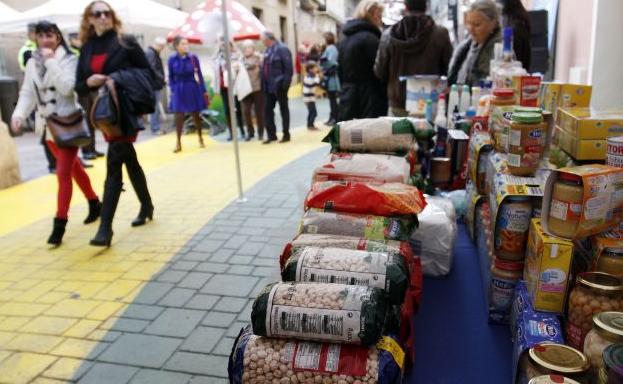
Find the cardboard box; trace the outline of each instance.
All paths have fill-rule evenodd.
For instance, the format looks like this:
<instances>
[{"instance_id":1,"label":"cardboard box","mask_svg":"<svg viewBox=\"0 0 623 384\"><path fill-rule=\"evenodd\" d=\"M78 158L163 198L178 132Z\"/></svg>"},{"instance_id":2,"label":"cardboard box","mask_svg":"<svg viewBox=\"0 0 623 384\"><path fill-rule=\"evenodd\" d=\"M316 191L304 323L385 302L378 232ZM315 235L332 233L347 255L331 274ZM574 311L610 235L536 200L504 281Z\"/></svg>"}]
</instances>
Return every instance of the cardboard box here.
<instances>
[{"instance_id":1,"label":"cardboard box","mask_svg":"<svg viewBox=\"0 0 623 384\"><path fill-rule=\"evenodd\" d=\"M545 233L542 228L539 219L533 219L531 223L523 277L525 281L533 306L536 310L563 314L569 282L568 278L573 256L573 243L567 240L551 236Z\"/></svg>"},{"instance_id":2,"label":"cardboard box","mask_svg":"<svg viewBox=\"0 0 623 384\"><path fill-rule=\"evenodd\" d=\"M554 314L536 311L532 308L530 299L524 282L520 281L516 287L516 293L511 312L511 330L513 342L512 368L513 374L513 383L518 383L518 368L519 362L523 354L536 345L545 342L564 344L562 327L558 319Z\"/></svg>"},{"instance_id":3,"label":"cardboard box","mask_svg":"<svg viewBox=\"0 0 623 384\"><path fill-rule=\"evenodd\" d=\"M623 168L614 168L599 164L595 164L552 170L545 183L542 210L542 217L541 224L547 233L552 234L548 225L554 184L558 179L559 174L563 172L574 174L582 178L584 192L578 227L575 233L570 239L575 239L597 234L618 226L621 219L621 210L623 206Z\"/></svg>"},{"instance_id":4,"label":"cardboard box","mask_svg":"<svg viewBox=\"0 0 623 384\"><path fill-rule=\"evenodd\" d=\"M607 137L623 135L623 110L602 111L589 108L558 108L558 126L567 132L579 139L598 139L605 140Z\"/></svg>"},{"instance_id":5,"label":"cardboard box","mask_svg":"<svg viewBox=\"0 0 623 384\"><path fill-rule=\"evenodd\" d=\"M472 135L469 143L468 162L468 170L470 179L480 194L485 194L485 188L484 184L486 179L484 175L479 178L479 168L482 173L486 173L486 168L487 164L482 162L482 158L481 154L492 151L494 144L490 134L486 132L480 132Z\"/></svg>"},{"instance_id":6,"label":"cardboard box","mask_svg":"<svg viewBox=\"0 0 623 384\"><path fill-rule=\"evenodd\" d=\"M578 138L564 129L557 127L556 137L558 146L566 152L574 159L580 161L604 161L606 157L607 144L607 140L593 140L589 139L583 140Z\"/></svg>"},{"instance_id":7,"label":"cardboard box","mask_svg":"<svg viewBox=\"0 0 623 384\"><path fill-rule=\"evenodd\" d=\"M466 185L467 203L468 203L466 217L466 222L470 238L475 242L477 237L476 234L475 224L476 222L476 211L480 205L485 199L485 196L479 194L472 182L468 180Z\"/></svg>"},{"instance_id":8,"label":"cardboard box","mask_svg":"<svg viewBox=\"0 0 623 384\"><path fill-rule=\"evenodd\" d=\"M558 105L558 101L562 84L563 83L549 82L541 82L539 90L539 95L537 101L537 106L544 110L551 111L552 113L556 112Z\"/></svg>"},{"instance_id":9,"label":"cardboard box","mask_svg":"<svg viewBox=\"0 0 623 384\"><path fill-rule=\"evenodd\" d=\"M589 107L591 99L592 91L592 86L588 85L568 84L561 84L558 106L564 108L577 107Z\"/></svg>"}]
</instances>

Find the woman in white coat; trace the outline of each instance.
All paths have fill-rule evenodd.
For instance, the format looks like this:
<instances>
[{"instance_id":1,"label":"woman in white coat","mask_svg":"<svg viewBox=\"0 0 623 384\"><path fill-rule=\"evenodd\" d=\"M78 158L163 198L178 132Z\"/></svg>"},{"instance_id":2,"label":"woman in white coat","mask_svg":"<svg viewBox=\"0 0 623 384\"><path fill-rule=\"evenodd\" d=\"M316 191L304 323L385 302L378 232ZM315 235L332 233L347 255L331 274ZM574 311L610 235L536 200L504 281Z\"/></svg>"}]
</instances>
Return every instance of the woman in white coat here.
<instances>
[{"instance_id":1,"label":"woman in white coat","mask_svg":"<svg viewBox=\"0 0 623 384\"><path fill-rule=\"evenodd\" d=\"M37 47L26 67L24 80L16 107L11 119L11 129L16 133L20 132L22 124L30 113L36 109L35 130L40 135L47 129L47 144L57 160L57 178L58 182L57 209L52 233L48 239L48 244L60 245L65 230L72 193L72 179L76 182L89 202L89 213L83 223L87 224L95 221L100 217L101 204L91 185L89 178L77 156L78 147L59 147L54 142L44 119L53 114L63 117L76 112L80 107L74 92L76 73L77 57L70 52L57 25L47 21L40 21L35 28Z\"/></svg>"}]
</instances>

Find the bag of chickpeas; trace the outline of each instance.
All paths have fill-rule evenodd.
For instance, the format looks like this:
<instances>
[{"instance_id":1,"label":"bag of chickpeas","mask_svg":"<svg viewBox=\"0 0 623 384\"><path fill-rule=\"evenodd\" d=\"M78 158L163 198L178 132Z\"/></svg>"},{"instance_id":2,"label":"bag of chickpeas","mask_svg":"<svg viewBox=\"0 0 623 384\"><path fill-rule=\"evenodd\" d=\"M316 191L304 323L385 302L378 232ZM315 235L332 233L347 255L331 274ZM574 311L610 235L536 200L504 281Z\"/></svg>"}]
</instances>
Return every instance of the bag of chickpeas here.
<instances>
[{"instance_id":1,"label":"bag of chickpeas","mask_svg":"<svg viewBox=\"0 0 623 384\"><path fill-rule=\"evenodd\" d=\"M292 384L314 383L331 384L345 384L349 383L368 384L399 384L402 379L402 369L404 361L404 351L398 342L391 336L384 336L375 346L367 347L354 345L325 343L287 339L268 338L252 334L248 327L241 331L233 346L228 365L228 376L231 384L269 383Z\"/></svg>"},{"instance_id":2,"label":"bag of chickpeas","mask_svg":"<svg viewBox=\"0 0 623 384\"><path fill-rule=\"evenodd\" d=\"M268 284L253 302L251 321L254 334L261 336L344 343L370 346L377 342L383 330L387 307L387 299L384 291L378 288L350 285L336 284L287 282Z\"/></svg>"},{"instance_id":3,"label":"bag of chickpeas","mask_svg":"<svg viewBox=\"0 0 623 384\"><path fill-rule=\"evenodd\" d=\"M282 271L282 280L286 281L356 285L374 287L382 289L386 292L390 302L394 304L401 304L404 300L409 284L408 270L403 259L399 255L386 253L334 248L304 247L295 249Z\"/></svg>"}]
</instances>

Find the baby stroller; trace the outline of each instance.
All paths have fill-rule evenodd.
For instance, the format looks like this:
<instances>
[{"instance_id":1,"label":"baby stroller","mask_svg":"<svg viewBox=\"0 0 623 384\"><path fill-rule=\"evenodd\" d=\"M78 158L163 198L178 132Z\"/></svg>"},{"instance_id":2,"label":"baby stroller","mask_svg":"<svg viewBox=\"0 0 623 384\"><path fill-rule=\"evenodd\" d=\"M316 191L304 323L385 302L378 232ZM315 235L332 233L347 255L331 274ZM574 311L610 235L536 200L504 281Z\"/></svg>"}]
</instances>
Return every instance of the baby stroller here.
<instances>
[{"instance_id":1,"label":"baby stroller","mask_svg":"<svg viewBox=\"0 0 623 384\"><path fill-rule=\"evenodd\" d=\"M200 114L200 116L202 123L202 129L207 129L210 136L214 136L226 130L226 126L224 126L218 119L219 113L220 112L208 109L204 109ZM194 121L191 115L186 115L184 119L183 130L184 134L189 134L195 132L196 129Z\"/></svg>"}]
</instances>

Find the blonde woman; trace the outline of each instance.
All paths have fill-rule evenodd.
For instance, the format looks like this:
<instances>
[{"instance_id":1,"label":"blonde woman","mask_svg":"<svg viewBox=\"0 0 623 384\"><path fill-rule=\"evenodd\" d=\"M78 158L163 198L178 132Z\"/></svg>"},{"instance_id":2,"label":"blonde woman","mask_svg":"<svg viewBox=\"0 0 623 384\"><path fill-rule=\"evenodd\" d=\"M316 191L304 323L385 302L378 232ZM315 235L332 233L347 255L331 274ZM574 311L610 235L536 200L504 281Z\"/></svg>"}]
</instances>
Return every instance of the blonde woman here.
<instances>
[{"instance_id":1,"label":"blonde woman","mask_svg":"<svg viewBox=\"0 0 623 384\"><path fill-rule=\"evenodd\" d=\"M374 63L381 36L382 18L384 7L379 0L362 0L354 11L354 18L347 22L343 29L343 37L339 45L338 68L342 89L340 97L339 117L340 121L358 118L372 118L385 115L387 108L386 92L385 87L375 76L373 71Z\"/></svg>"}]
</instances>

